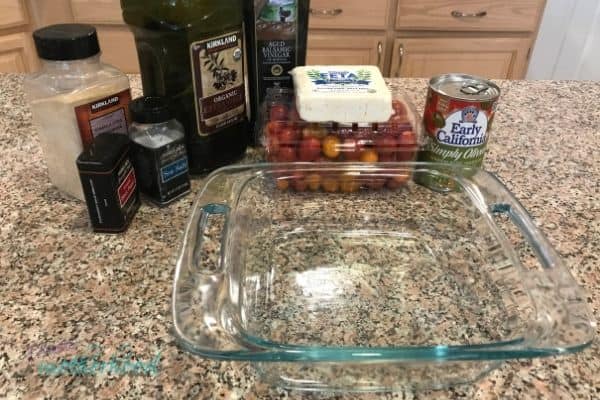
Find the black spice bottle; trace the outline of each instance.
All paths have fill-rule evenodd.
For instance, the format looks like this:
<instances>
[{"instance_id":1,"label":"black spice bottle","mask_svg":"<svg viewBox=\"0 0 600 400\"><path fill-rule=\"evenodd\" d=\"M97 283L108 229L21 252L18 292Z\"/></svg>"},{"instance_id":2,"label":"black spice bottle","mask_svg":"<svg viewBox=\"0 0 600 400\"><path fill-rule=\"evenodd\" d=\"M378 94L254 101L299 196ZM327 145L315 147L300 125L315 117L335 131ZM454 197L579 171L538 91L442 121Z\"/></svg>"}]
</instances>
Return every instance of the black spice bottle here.
<instances>
[{"instance_id":1,"label":"black spice bottle","mask_svg":"<svg viewBox=\"0 0 600 400\"><path fill-rule=\"evenodd\" d=\"M245 22L247 42L249 57L249 90L251 115L250 124L253 129L258 117L258 112L266 94L267 89L274 87L293 88L292 78L288 72L297 66L305 65L306 57L309 10L309 0L250 0L245 2ZM252 142L256 143L253 137Z\"/></svg>"},{"instance_id":2,"label":"black spice bottle","mask_svg":"<svg viewBox=\"0 0 600 400\"><path fill-rule=\"evenodd\" d=\"M134 100L130 103L130 111L133 122L130 131L130 137L133 143L133 161L141 192L157 205L164 206L190 192L190 183L188 171L188 160L185 146L183 126L175 119L166 99L159 97L142 97Z\"/></svg>"},{"instance_id":3,"label":"black spice bottle","mask_svg":"<svg viewBox=\"0 0 600 400\"><path fill-rule=\"evenodd\" d=\"M248 141L246 110L243 27L243 9L242 0L173 0L167 1L121 0L124 20L128 23L134 34L141 70L144 96L165 96L174 106L176 119L184 125L191 173L202 173L232 162L243 155Z\"/></svg>"},{"instance_id":4,"label":"black spice bottle","mask_svg":"<svg viewBox=\"0 0 600 400\"><path fill-rule=\"evenodd\" d=\"M79 156L76 161L92 227L96 232L121 232L126 230L138 209L140 205L139 196L134 168L130 158L130 141L126 135L110 133L105 133L95 138L90 147Z\"/></svg>"}]
</instances>

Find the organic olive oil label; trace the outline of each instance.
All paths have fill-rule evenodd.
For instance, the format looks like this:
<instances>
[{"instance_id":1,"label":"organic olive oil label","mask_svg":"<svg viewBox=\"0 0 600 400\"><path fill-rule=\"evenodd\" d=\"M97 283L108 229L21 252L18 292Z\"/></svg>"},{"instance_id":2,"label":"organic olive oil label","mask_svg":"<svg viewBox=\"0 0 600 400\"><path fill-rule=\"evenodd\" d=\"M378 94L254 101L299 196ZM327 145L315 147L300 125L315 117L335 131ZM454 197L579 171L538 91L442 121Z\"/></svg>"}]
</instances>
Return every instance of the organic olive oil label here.
<instances>
[{"instance_id":1,"label":"organic olive oil label","mask_svg":"<svg viewBox=\"0 0 600 400\"><path fill-rule=\"evenodd\" d=\"M292 87L292 80L288 72L297 65L297 35L298 31L297 20L297 0L268 0L267 2L261 1L255 1L256 18L255 25L257 45L257 73L260 87ZM259 103L264 99L265 90L261 90L259 94ZM260 9L260 3L264 5Z\"/></svg>"},{"instance_id":2,"label":"organic olive oil label","mask_svg":"<svg viewBox=\"0 0 600 400\"><path fill-rule=\"evenodd\" d=\"M193 83L195 99L198 130L199 136L206 136L244 120L245 114L245 96L243 56L243 39L241 29L233 32L192 43L190 47L192 62Z\"/></svg>"}]
</instances>

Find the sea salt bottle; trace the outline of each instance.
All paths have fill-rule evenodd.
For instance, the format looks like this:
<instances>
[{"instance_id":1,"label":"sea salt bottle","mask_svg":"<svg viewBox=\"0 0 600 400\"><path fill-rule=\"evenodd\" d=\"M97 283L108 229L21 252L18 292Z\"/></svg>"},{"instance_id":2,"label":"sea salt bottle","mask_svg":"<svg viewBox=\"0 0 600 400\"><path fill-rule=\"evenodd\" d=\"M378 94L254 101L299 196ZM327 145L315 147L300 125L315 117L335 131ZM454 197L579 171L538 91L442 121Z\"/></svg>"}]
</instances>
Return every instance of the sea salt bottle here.
<instances>
[{"instance_id":1,"label":"sea salt bottle","mask_svg":"<svg viewBox=\"0 0 600 400\"><path fill-rule=\"evenodd\" d=\"M39 137L51 181L60 190L83 201L84 197L76 164L78 155L88 148L98 135L109 132L127 135L129 122L129 114L128 105L131 99L129 80L125 74L113 67L100 62L100 50L96 31L93 26L80 24L60 24L42 28L34 32L33 36L37 52L41 60L41 71L26 78L25 89Z\"/></svg>"},{"instance_id":2,"label":"sea salt bottle","mask_svg":"<svg viewBox=\"0 0 600 400\"><path fill-rule=\"evenodd\" d=\"M172 106L165 97L141 97L132 101L130 107L132 122L130 132L130 137L133 143L133 160L137 178L142 194L151 201L161 206L166 205L190 192L190 183L184 129L182 125L174 117Z\"/></svg>"}]
</instances>

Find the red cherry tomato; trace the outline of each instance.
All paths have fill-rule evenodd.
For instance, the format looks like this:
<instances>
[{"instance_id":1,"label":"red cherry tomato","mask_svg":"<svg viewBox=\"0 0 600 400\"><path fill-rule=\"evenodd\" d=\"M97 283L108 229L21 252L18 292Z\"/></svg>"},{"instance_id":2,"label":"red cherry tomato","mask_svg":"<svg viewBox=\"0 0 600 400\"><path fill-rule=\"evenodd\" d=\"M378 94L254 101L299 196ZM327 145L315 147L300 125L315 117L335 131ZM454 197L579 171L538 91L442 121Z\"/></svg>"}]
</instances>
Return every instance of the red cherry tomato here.
<instances>
[{"instance_id":1,"label":"red cherry tomato","mask_svg":"<svg viewBox=\"0 0 600 400\"><path fill-rule=\"evenodd\" d=\"M266 127L267 135L271 135L273 136L278 135L283 127L283 124L279 122L275 122L271 121L267 123Z\"/></svg>"},{"instance_id":2,"label":"red cherry tomato","mask_svg":"<svg viewBox=\"0 0 600 400\"><path fill-rule=\"evenodd\" d=\"M376 190L380 189L384 187L386 183L386 179L382 178L374 178L376 177L372 178L367 182L367 186L371 189Z\"/></svg>"},{"instance_id":3,"label":"red cherry tomato","mask_svg":"<svg viewBox=\"0 0 600 400\"><path fill-rule=\"evenodd\" d=\"M413 131L409 130L402 132L402 133L399 138L398 141L399 146L406 147L412 147L416 145L416 136Z\"/></svg>"},{"instance_id":4,"label":"red cherry tomato","mask_svg":"<svg viewBox=\"0 0 600 400\"><path fill-rule=\"evenodd\" d=\"M388 134L384 135L379 135L375 140L375 146L376 150L381 154L379 155L395 153L398 145L397 140L392 136Z\"/></svg>"},{"instance_id":5,"label":"red cherry tomato","mask_svg":"<svg viewBox=\"0 0 600 400\"><path fill-rule=\"evenodd\" d=\"M279 140L281 145L289 146L293 146L297 145L300 138L299 130L288 126L284 128L279 132Z\"/></svg>"},{"instance_id":6,"label":"red cherry tomato","mask_svg":"<svg viewBox=\"0 0 600 400\"><path fill-rule=\"evenodd\" d=\"M320 140L314 137L305 137L300 143L298 151L298 157L300 161L308 161L306 162L315 161L320 156L321 152L321 144Z\"/></svg>"},{"instance_id":7,"label":"red cherry tomato","mask_svg":"<svg viewBox=\"0 0 600 400\"><path fill-rule=\"evenodd\" d=\"M286 106L282 104L275 104L273 105L272 105L269 112L269 116L271 121L285 121L287 117L288 113L288 110Z\"/></svg>"},{"instance_id":8,"label":"red cherry tomato","mask_svg":"<svg viewBox=\"0 0 600 400\"><path fill-rule=\"evenodd\" d=\"M308 187L308 183L304 175L297 175L293 178L292 183L292 185L295 190L299 192L301 192L306 191Z\"/></svg>"},{"instance_id":9,"label":"red cherry tomato","mask_svg":"<svg viewBox=\"0 0 600 400\"><path fill-rule=\"evenodd\" d=\"M403 131L398 140L398 157L397 155L399 161L410 161L414 160L416 153L417 147L417 143L416 136L413 131Z\"/></svg>"},{"instance_id":10,"label":"red cherry tomato","mask_svg":"<svg viewBox=\"0 0 600 400\"><path fill-rule=\"evenodd\" d=\"M394 99L396 100L392 100L392 106L394 111L394 115L399 116L403 116L407 114L407 110L405 105L400 100Z\"/></svg>"},{"instance_id":11,"label":"red cherry tomato","mask_svg":"<svg viewBox=\"0 0 600 400\"><path fill-rule=\"evenodd\" d=\"M396 154L395 152L393 153L380 153L379 157L379 161L382 162L392 162L396 161Z\"/></svg>"},{"instance_id":12,"label":"red cherry tomato","mask_svg":"<svg viewBox=\"0 0 600 400\"><path fill-rule=\"evenodd\" d=\"M277 156L277 161L282 162L292 162L296 160L296 153L295 148L288 146L282 146L281 148L280 146Z\"/></svg>"},{"instance_id":13,"label":"red cherry tomato","mask_svg":"<svg viewBox=\"0 0 600 400\"><path fill-rule=\"evenodd\" d=\"M390 178L389 178L387 182L387 186L391 189L397 189L405 185L409 181L410 177L408 174L400 173Z\"/></svg>"},{"instance_id":14,"label":"red cherry tomato","mask_svg":"<svg viewBox=\"0 0 600 400\"><path fill-rule=\"evenodd\" d=\"M412 129L410 122L405 116L392 116L388 122L388 133L391 133L393 135L399 135L401 132Z\"/></svg>"},{"instance_id":15,"label":"red cherry tomato","mask_svg":"<svg viewBox=\"0 0 600 400\"><path fill-rule=\"evenodd\" d=\"M279 151L280 147L280 142L277 136L268 136L267 139L267 150L268 154L272 155L276 155Z\"/></svg>"}]
</instances>

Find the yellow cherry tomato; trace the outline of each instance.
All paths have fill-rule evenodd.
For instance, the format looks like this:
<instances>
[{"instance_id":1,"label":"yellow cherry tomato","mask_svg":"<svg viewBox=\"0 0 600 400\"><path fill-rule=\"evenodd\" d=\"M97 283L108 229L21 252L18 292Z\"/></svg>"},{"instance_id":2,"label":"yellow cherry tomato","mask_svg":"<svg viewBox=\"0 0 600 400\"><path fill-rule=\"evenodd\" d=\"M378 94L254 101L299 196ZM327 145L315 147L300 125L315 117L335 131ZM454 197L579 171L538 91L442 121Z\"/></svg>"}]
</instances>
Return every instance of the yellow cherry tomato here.
<instances>
[{"instance_id":1,"label":"yellow cherry tomato","mask_svg":"<svg viewBox=\"0 0 600 400\"><path fill-rule=\"evenodd\" d=\"M368 149L361 152L360 157L360 161L363 162L373 163L378 161L379 157L378 158L378 154L375 150L371 149Z\"/></svg>"},{"instance_id":2,"label":"yellow cherry tomato","mask_svg":"<svg viewBox=\"0 0 600 400\"><path fill-rule=\"evenodd\" d=\"M337 192L339 189L339 184L338 180L334 177L323 177L322 182L321 184L324 191L331 193Z\"/></svg>"},{"instance_id":3,"label":"yellow cherry tomato","mask_svg":"<svg viewBox=\"0 0 600 400\"><path fill-rule=\"evenodd\" d=\"M334 159L338 157L340 153L340 141L337 137L332 135L327 135L322 141L322 151L325 156L329 158Z\"/></svg>"},{"instance_id":4,"label":"yellow cherry tomato","mask_svg":"<svg viewBox=\"0 0 600 400\"><path fill-rule=\"evenodd\" d=\"M320 175L315 173L306 176L305 180L307 184L309 189L312 191L318 191L321 186L321 182L322 180Z\"/></svg>"}]
</instances>

